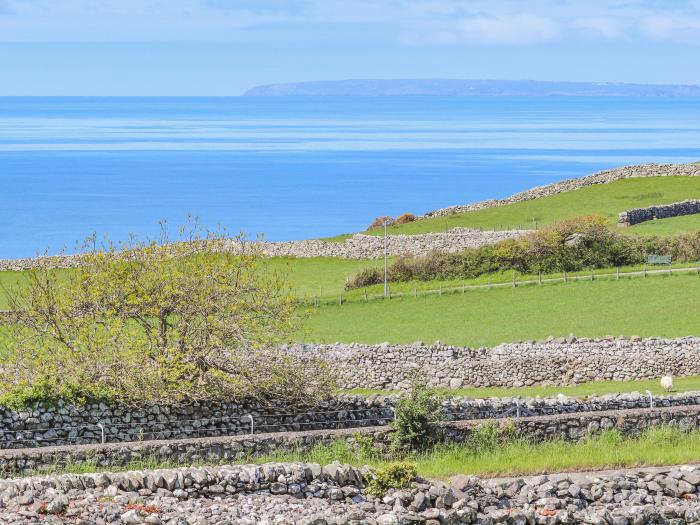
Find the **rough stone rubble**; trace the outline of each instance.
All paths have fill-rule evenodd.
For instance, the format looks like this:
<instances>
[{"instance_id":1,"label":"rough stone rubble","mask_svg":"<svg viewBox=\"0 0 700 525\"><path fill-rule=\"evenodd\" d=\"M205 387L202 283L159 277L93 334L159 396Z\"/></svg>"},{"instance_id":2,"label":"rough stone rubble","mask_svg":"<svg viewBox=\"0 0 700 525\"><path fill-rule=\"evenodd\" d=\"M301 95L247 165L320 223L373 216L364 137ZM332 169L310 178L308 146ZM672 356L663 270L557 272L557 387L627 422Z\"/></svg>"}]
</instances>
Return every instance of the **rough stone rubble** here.
<instances>
[{"instance_id":1,"label":"rough stone rubble","mask_svg":"<svg viewBox=\"0 0 700 525\"><path fill-rule=\"evenodd\" d=\"M54 476L0 481L0 519L5 523L153 524L186 525L224 524L385 525L412 524L572 524L576 523L630 525L659 523L700 524L700 471L694 466L624 470L606 473L545 475L514 479L488 480L458 475L448 483L418 479L407 488L391 489L382 497L369 496L364 489L374 473L369 469L336 464L293 464L248 465Z\"/></svg>"}]
</instances>

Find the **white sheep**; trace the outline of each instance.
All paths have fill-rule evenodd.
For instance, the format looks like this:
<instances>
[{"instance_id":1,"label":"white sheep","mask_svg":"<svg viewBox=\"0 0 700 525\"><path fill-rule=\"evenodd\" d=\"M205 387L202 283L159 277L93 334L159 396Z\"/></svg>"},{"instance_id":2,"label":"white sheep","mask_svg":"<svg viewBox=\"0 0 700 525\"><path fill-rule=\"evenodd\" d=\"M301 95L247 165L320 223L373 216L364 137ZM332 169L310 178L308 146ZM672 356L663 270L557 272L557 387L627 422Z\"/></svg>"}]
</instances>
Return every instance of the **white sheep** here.
<instances>
[{"instance_id":1,"label":"white sheep","mask_svg":"<svg viewBox=\"0 0 700 525\"><path fill-rule=\"evenodd\" d=\"M669 375L666 375L661 378L660 383L662 388L667 392L669 392L673 390L673 376Z\"/></svg>"}]
</instances>

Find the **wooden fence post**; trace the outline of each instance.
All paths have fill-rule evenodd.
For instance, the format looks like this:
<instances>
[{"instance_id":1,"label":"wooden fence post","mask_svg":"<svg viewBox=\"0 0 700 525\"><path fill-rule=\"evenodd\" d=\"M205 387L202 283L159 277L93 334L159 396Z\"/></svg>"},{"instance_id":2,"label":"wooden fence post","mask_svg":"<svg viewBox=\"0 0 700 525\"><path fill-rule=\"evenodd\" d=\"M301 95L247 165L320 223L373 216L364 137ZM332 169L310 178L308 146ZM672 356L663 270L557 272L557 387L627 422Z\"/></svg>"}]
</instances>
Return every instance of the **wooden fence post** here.
<instances>
[{"instance_id":1,"label":"wooden fence post","mask_svg":"<svg viewBox=\"0 0 700 525\"><path fill-rule=\"evenodd\" d=\"M541 270L538 274L538 281L539 285L542 285L542 277Z\"/></svg>"},{"instance_id":2,"label":"wooden fence post","mask_svg":"<svg viewBox=\"0 0 700 525\"><path fill-rule=\"evenodd\" d=\"M516 286L516 278L515 271L513 271L513 288L517 287Z\"/></svg>"},{"instance_id":3,"label":"wooden fence post","mask_svg":"<svg viewBox=\"0 0 700 525\"><path fill-rule=\"evenodd\" d=\"M620 270L619 265L616 269L616 280L619 280L620 272Z\"/></svg>"}]
</instances>

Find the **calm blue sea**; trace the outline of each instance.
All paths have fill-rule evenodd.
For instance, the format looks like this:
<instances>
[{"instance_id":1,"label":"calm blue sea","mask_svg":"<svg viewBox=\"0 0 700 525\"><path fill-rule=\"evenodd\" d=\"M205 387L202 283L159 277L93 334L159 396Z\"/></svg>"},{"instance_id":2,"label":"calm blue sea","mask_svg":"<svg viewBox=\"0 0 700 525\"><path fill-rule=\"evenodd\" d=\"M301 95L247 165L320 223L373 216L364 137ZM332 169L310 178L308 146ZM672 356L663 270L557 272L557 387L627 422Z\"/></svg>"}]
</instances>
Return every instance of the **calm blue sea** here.
<instances>
[{"instance_id":1,"label":"calm blue sea","mask_svg":"<svg viewBox=\"0 0 700 525\"><path fill-rule=\"evenodd\" d=\"M351 98L0 98L0 258L31 256L38 250L68 248L94 231L122 240L131 232L146 238L159 232L158 220L180 225L189 213L198 215L202 223L278 240L324 236L363 229L377 214L419 213L439 207L506 195L523 189L624 164L700 160L700 100L651 98L505 98L443 97Z\"/></svg>"}]
</instances>

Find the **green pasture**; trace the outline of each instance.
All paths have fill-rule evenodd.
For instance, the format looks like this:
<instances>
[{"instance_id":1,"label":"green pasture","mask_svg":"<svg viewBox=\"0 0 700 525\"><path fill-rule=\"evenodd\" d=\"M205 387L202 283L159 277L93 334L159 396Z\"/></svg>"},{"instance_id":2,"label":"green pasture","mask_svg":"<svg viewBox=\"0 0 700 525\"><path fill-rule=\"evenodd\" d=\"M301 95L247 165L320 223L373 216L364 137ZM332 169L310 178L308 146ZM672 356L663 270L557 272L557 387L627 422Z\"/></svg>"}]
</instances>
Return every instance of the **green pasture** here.
<instances>
[{"instance_id":1,"label":"green pasture","mask_svg":"<svg viewBox=\"0 0 700 525\"><path fill-rule=\"evenodd\" d=\"M700 178L678 176L623 179L612 183L592 186L551 196L475 211L421 220L388 229L390 234L412 234L444 231L456 227L467 227L487 229L534 229L573 216L588 214L599 214L616 223L618 213L635 208L700 198ZM649 222L624 230L629 233L668 235L700 229L700 216L697 215ZM374 230L368 233L380 235L382 231Z\"/></svg>"}]
</instances>

